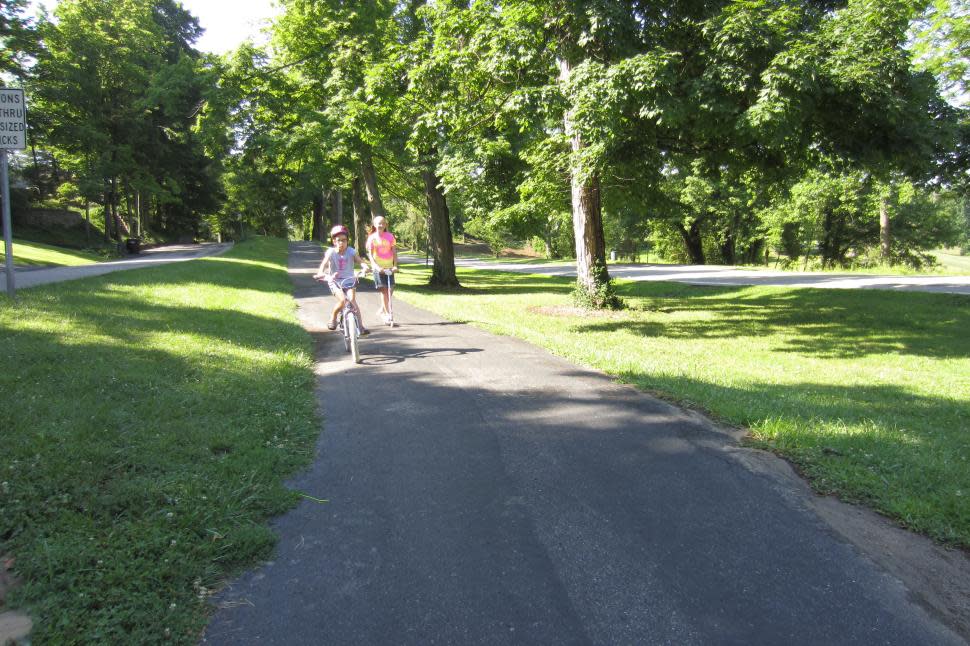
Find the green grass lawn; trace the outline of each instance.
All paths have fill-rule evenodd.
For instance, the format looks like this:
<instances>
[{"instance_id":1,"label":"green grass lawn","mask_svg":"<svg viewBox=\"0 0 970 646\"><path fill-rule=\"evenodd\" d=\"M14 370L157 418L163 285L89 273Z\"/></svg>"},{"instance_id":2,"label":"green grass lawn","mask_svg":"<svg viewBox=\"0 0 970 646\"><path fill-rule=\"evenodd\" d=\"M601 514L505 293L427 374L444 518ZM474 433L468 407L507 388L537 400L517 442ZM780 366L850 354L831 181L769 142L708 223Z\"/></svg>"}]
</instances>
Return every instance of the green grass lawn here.
<instances>
[{"instance_id":1,"label":"green grass lawn","mask_svg":"<svg viewBox=\"0 0 970 646\"><path fill-rule=\"evenodd\" d=\"M93 252L58 247L36 242L31 242L14 238L12 244L14 264L20 266L35 266L39 265L60 266L74 266L88 264L104 260L103 256ZM0 244L0 264L5 263L5 245Z\"/></svg>"},{"instance_id":2,"label":"green grass lawn","mask_svg":"<svg viewBox=\"0 0 970 646\"><path fill-rule=\"evenodd\" d=\"M950 250L940 250L931 252L940 264L942 269L945 273L963 275L970 275L970 256L966 255L960 255Z\"/></svg>"},{"instance_id":3,"label":"green grass lawn","mask_svg":"<svg viewBox=\"0 0 970 646\"><path fill-rule=\"evenodd\" d=\"M570 308L573 279L488 271L458 270L464 290L442 295L424 289L428 271L412 264L400 277L400 298L454 320L465 321L500 334L515 336L673 401L703 410L720 421L750 430L750 442L788 457L811 481L817 490L870 506L905 525L945 543L970 548L970 296L867 290L822 290L763 287L714 288L671 283L618 282L619 291L630 308L621 312L583 313Z\"/></svg>"},{"instance_id":4,"label":"green grass lawn","mask_svg":"<svg viewBox=\"0 0 970 646\"><path fill-rule=\"evenodd\" d=\"M290 507L298 495L282 486L283 480L311 459L319 426L314 409L311 340L297 322L286 269L286 241L256 238L222 256L20 291L16 303L0 296L0 552L15 557L15 570L24 582L8 601L26 608L34 618L33 643L104 644L196 643L207 618L207 594L230 574L269 555L275 540L265 521ZM324 499L327 492L305 492Z\"/></svg>"}]
</instances>

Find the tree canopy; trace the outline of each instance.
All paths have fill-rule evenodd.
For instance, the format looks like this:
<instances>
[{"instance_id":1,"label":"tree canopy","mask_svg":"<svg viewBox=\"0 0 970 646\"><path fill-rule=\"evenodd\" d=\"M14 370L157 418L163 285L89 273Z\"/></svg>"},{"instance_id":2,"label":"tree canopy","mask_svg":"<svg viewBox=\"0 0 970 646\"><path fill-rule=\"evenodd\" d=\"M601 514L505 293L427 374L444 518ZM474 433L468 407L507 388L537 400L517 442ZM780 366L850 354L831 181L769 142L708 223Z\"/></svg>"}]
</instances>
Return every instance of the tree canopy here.
<instances>
[{"instance_id":1,"label":"tree canopy","mask_svg":"<svg viewBox=\"0 0 970 646\"><path fill-rule=\"evenodd\" d=\"M472 233L497 251L514 242L577 260L577 297L594 307L615 305L607 264L608 249L635 259L644 253L685 262L754 263L774 258L791 263L926 262L925 250L965 237L970 127L966 102L968 12L952 0L763 0L651 3L634 0L391 1L283 0L267 47L243 46L222 58L203 56L192 48L201 27L176 0L62 0L54 21L36 24L22 17L23 1L17 0L0 12L0 39L37 44L32 55L8 55L0 63L23 76L36 117L34 139L106 214L113 235L137 222L163 235L238 235L248 226L268 233L320 238L334 221L353 218L358 238L369 216L386 213L410 246L427 246L435 261L434 284L456 286L451 235Z\"/></svg>"}]
</instances>

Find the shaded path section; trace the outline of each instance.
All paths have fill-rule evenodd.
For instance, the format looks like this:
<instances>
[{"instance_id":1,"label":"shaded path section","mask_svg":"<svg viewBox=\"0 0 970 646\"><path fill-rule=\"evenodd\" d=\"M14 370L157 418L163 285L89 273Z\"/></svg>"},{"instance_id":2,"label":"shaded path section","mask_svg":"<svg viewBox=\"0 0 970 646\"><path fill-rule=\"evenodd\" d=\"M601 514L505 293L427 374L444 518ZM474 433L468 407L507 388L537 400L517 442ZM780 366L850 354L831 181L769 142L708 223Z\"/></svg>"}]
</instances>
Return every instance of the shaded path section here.
<instances>
[{"instance_id":1,"label":"shaded path section","mask_svg":"<svg viewBox=\"0 0 970 646\"><path fill-rule=\"evenodd\" d=\"M354 367L335 334L324 331L322 313L330 301L310 278L321 254L309 244L293 243L291 269L302 321L317 341L318 401L325 421L314 465L291 482L292 487L329 503L306 500L274 523L281 539L274 559L230 584L215 600L219 607L202 642L214 644L963 644L910 600L906 589L843 541L806 506L800 491L758 464L773 457L737 447L736 439L700 418L511 338L492 336L469 326L451 323L397 301L398 329L377 328L361 344L364 364ZM376 293L362 294L365 320L373 325Z\"/></svg>"},{"instance_id":2,"label":"shaded path section","mask_svg":"<svg viewBox=\"0 0 970 646\"><path fill-rule=\"evenodd\" d=\"M232 247L232 243L202 243L198 244L171 245L142 250L139 254L122 259L77 266L44 268L16 269L14 275L14 286L17 290L50 283L67 281L101 275L117 271L137 269L222 254ZM6 292L6 273L0 269L0 291Z\"/></svg>"}]
</instances>

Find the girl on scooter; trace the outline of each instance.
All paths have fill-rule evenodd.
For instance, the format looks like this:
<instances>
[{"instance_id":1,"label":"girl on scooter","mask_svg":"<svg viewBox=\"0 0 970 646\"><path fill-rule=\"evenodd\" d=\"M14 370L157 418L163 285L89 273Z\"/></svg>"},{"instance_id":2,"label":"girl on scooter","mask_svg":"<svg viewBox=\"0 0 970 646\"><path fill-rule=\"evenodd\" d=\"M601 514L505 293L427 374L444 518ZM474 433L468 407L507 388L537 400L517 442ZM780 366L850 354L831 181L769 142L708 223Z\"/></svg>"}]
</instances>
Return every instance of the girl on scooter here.
<instances>
[{"instance_id":1,"label":"girl on scooter","mask_svg":"<svg viewBox=\"0 0 970 646\"><path fill-rule=\"evenodd\" d=\"M397 271L398 260L395 236L388 231L386 218L378 216L373 219L374 231L369 236L366 243L366 249L371 265L375 286L381 294L381 308L378 313L383 318L384 322L390 324L391 311L390 306L390 292L394 284L393 272ZM389 268L390 272L382 271Z\"/></svg>"}]
</instances>

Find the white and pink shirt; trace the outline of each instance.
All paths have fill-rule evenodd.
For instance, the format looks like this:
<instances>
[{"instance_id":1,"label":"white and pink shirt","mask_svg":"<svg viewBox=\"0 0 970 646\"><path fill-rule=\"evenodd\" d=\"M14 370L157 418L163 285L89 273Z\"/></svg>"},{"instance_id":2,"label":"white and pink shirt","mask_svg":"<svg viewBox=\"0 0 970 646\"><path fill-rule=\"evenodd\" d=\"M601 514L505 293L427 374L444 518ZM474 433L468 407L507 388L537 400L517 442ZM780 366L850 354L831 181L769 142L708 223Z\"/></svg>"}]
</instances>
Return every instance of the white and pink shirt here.
<instances>
[{"instance_id":1,"label":"white and pink shirt","mask_svg":"<svg viewBox=\"0 0 970 646\"><path fill-rule=\"evenodd\" d=\"M348 246L345 250L343 254L338 253L334 247L329 248L326 253L324 263L328 263L330 268L330 272L335 280L353 279L355 275L354 270L354 259L356 252L353 247Z\"/></svg>"}]
</instances>

